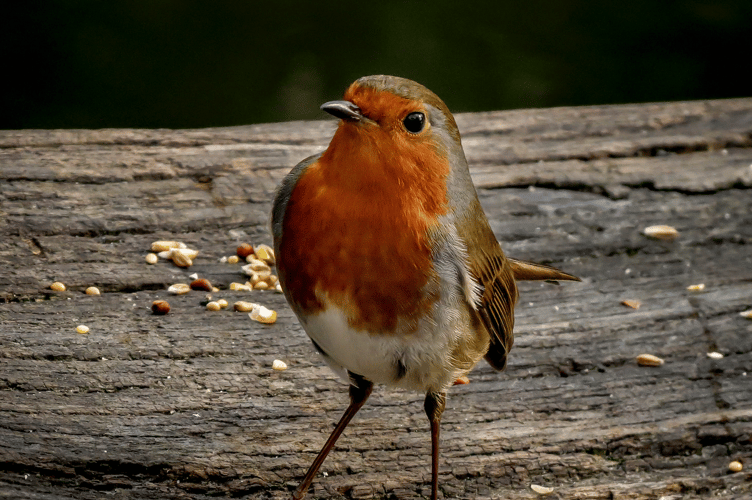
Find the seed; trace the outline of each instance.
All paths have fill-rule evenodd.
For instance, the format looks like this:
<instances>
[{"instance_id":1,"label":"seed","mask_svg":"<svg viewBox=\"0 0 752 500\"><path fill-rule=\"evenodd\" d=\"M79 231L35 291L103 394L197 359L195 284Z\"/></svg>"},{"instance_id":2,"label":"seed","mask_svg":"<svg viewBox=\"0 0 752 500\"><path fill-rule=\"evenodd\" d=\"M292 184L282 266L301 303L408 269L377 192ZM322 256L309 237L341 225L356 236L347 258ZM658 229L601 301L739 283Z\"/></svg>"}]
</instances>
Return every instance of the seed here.
<instances>
[{"instance_id":1,"label":"seed","mask_svg":"<svg viewBox=\"0 0 752 500\"><path fill-rule=\"evenodd\" d=\"M270 269L270 266L265 262L261 260L257 259L251 259L246 266L242 266L245 268L248 268L254 271L261 271L265 270Z\"/></svg>"},{"instance_id":2,"label":"seed","mask_svg":"<svg viewBox=\"0 0 752 500\"><path fill-rule=\"evenodd\" d=\"M213 287L207 279L203 278L201 279L197 279L190 283L190 287L191 289L211 292Z\"/></svg>"},{"instance_id":3,"label":"seed","mask_svg":"<svg viewBox=\"0 0 752 500\"><path fill-rule=\"evenodd\" d=\"M274 250L267 245L262 244L255 247L255 252L258 259L263 261L269 264L275 264L275 259Z\"/></svg>"},{"instance_id":4,"label":"seed","mask_svg":"<svg viewBox=\"0 0 752 500\"><path fill-rule=\"evenodd\" d=\"M279 371L283 371L287 369L287 364L281 360L275 359L272 364L272 368L275 370Z\"/></svg>"},{"instance_id":5,"label":"seed","mask_svg":"<svg viewBox=\"0 0 752 500\"><path fill-rule=\"evenodd\" d=\"M152 310L153 314L158 315L164 315L170 312L170 306L168 302L163 300L157 300L152 303Z\"/></svg>"},{"instance_id":6,"label":"seed","mask_svg":"<svg viewBox=\"0 0 752 500\"><path fill-rule=\"evenodd\" d=\"M641 354L636 357L637 363L642 366L648 366L655 367L660 366L664 364L664 360L660 358L650 354Z\"/></svg>"},{"instance_id":7,"label":"seed","mask_svg":"<svg viewBox=\"0 0 752 500\"><path fill-rule=\"evenodd\" d=\"M54 290L55 291L61 291L61 292L66 290L66 286L61 282L54 282L54 283L50 285L50 289Z\"/></svg>"},{"instance_id":8,"label":"seed","mask_svg":"<svg viewBox=\"0 0 752 500\"><path fill-rule=\"evenodd\" d=\"M743 468L743 466L741 462L737 461L733 461L729 463L728 467L731 472L740 472Z\"/></svg>"},{"instance_id":9,"label":"seed","mask_svg":"<svg viewBox=\"0 0 752 500\"><path fill-rule=\"evenodd\" d=\"M740 315L741 316L748 319L752 319L752 309L745 311L739 313Z\"/></svg>"},{"instance_id":10,"label":"seed","mask_svg":"<svg viewBox=\"0 0 752 500\"><path fill-rule=\"evenodd\" d=\"M213 286L211 291L215 293L218 292L219 292L219 288L218 288L214 286Z\"/></svg>"},{"instance_id":11,"label":"seed","mask_svg":"<svg viewBox=\"0 0 752 500\"><path fill-rule=\"evenodd\" d=\"M555 490L554 489L550 487L546 487L535 484L531 484L531 489L535 492L541 495L547 495L553 492Z\"/></svg>"},{"instance_id":12,"label":"seed","mask_svg":"<svg viewBox=\"0 0 752 500\"><path fill-rule=\"evenodd\" d=\"M265 290L269 289L269 285L267 282L263 281L258 281L254 286L253 288L256 290Z\"/></svg>"},{"instance_id":13,"label":"seed","mask_svg":"<svg viewBox=\"0 0 752 500\"><path fill-rule=\"evenodd\" d=\"M462 385L469 384L470 380L469 379L467 376L462 376L455 380L455 381L453 385Z\"/></svg>"},{"instance_id":14,"label":"seed","mask_svg":"<svg viewBox=\"0 0 752 500\"><path fill-rule=\"evenodd\" d=\"M85 293L88 295L92 295L96 296L100 295L100 290L96 287L92 287L94 286L86 288Z\"/></svg>"},{"instance_id":15,"label":"seed","mask_svg":"<svg viewBox=\"0 0 752 500\"><path fill-rule=\"evenodd\" d=\"M194 273L188 276L193 280L195 280L199 279L199 277L198 273Z\"/></svg>"},{"instance_id":16,"label":"seed","mask_svg":"<svg viewBox=\"0 0 752 500\"><path fill-rule=\"evenodd\" d=\"M271 276L271 268L267 264L262 261L256 260L248 264L241 267L243 273L251 277L255 277L257 276L259 280L264 280L270 276Z\"/></svg>"},{"instance_id":17,"label":"seed","mask_svg":"<svg viewBox=\"0 0 752 500\"><path fill-rule=\"evenodd\" d=\"M176 295L180 295L188 293L191 289L189 285L183 283L179 283L177 284L172 285L168 288L168 292Z\"/></svg>"},{"instance_id":18,"label":"seed","mask_svg":"<svg viewBox=\"0 0 752 500\"><path fill-rule=\"evenodd\" d=\"M719 352L708 352L707 355L708 358L713 359L721 359L725 356L721 353Z\"/></svg>"},{"instance_id":19,"label":"seed","mask_svg":"<svg viewBox=\"0 0 752 500\"><path fill-rule=\"evenodd\" d=\"M146 263L151 264L155 264L158 262L158 258L157 254L154 253L150 253L145 256Z\"/></svg>"},{"instance_id":20,"label":"seed","mask_svg":"<svg viewBox=\"0 0 752 500\"><path fill-rule=\"evenodd\" d=\"M229 285L230 290L243 291L251 291L252 289L251 287L245 284L243 284L234 282Z\"/></svg>"},{"instance_id":21,"label":"seed","mask_svg":"<svg viewBox=\"0 0 752 500\"><path fill-rule=\"evenodd\" d=\"M221 308L220 304L217 302L211 301L213 302L209 302L206 304L206 308L211 311L219 311Z\"/></svg>"},{"instance_id":22,"label":"seed","mask_svg":"<svg viewBox=\"0 0 752 500\"><path fill-rule=\"evenodd\" d=\"M151 244L151 251L156 252L160 252L167 251L174 248L186 248L186 245L180 242L174 241L156 241Z\"/></svg>"},{"instance_id":23,"label":"seed","mask_svg":"<svg viewBox=\"0 0 752 500\"><path fill-rule=\"evenodd\" d=\"M90 329L89 328L88 326L84 325L78 325L76 328L77 333L82 334L88 334Z\"/></svg>"},{"instance_id":24,"label":"seed","mask_svg":"<svg viewBox=\"0 0 752 500\"><path fill-rule=\"evenodd\" d=\"M249 316L252 320L267 324L271 324L276 322L277 316L276 311L270 310L265 307L257 304L249 314Z\"/></svg>"},{"instance_id":25,"label":"seed","mask_svg":"<svg viewBox=\"0 0 752 500\"><path fill-rule=\"evenodd\" d=\"M705 284L698 284L694 285L691 285L687 287L688 292L689 291L693 291L697 292L702 291L705 289Z\"/></svg>"},{"instance_id":26,"label":"seed","mask_svg":"<svg viewBox=\"0 0 752 500\"><path fill-rule=\"evenodd\" d=\"M278 282L278 277L274 275L270 275L267 279L266 281L272 286L276 285Z\"/></svg>"},{"instance_id":27,"label":"seed","mask_svg":"<svg viewBox=\"0 0 752 500\"><path fill-rule=\"evenodd\" d=\"M254 307L259 306L259 304L248 302L242 301L238 301L234 303L234 307L235 311L243 312L247 312L252 311Z\"/></svg>"},{"instance_id":28,"label":"seed","mask_svg":"<svg viewBox=\"0 0 752 500\"><path fill-rule=\"evenodd\" d=\"M172 257L173 248L168 250L162 251L157 254L158 257L160 258L167 259L171 259Z\"/></svg>"},{"instance_id":29,"label":"seed","mask_svg":"<svg viewBox=\"0 0 752 500\"><path fill-rule=\"evenodd\" d=\"M237 247L236 252L237 256L244 259L248 256L254 253L254 251L253 246L247 243L243 243Z\"/></svg>"},{"instance_id":30,"label":"seed","mask_svg":"<svg viewBox=\"0 0 752 500\"><path fill-rule=\"evenodd\" d=\"M278 282L275 286L275 291L279 293L283 293L283 290L280 283Z\"/></svg>"},{"instance_id":31,"label":"seed","mask_svg":"<svg viewBox=\"0 0 752 500\"><path fill-rule=\"evenodd\" d=\"M193 264L193 259L198 255L198 251L189 249L173 249L171 252L171 259L177 266L182 267L189 267Z\"/></svg>"},{"instance_id":32,"label":"seed","mask_svg":"<svg viewBox=\"0 0 752 500\"><path fill-rule=\"evenodd\" d=\"M174 264L178 266L178 267L182 267L186 268L191 266L194 262L189 258L181 254L173 254L172 259Z\"/></svg>"},{"instance_id":33,"label":"seed","mask_svg":"<svg viewBox=\"0 0 752 500\"><path fill-rule=\"evenodd\" d=\"M621 300L621 304L634 309L639 309L642 303L638 300L631 299L627 299L622 301Z\"/></svg>"},{"instance_id":34,"label":"seed","mask_svg":"<svg viewBox=\"0 0 752 500\"><path fill-rule=\"evenodd\" d=\"M239 259L237 255L232 255L234 256L230 256L227 258L227 262L231 264L235 264L239 262Z\"/></svg>"},{"instance_id":35,"label":"seed","mask_svg":"<svg viewBox=\"0 0 752 500\"><path fill-rule=\"evenodd\" d=\"M219 299L217 302L222 309L226 308L230 304L228 304L227 300L223 299Z\"/></svg>"},{"instance_id":36,"label":"seed","mask_svg":"<svg viewBox=\"0 0 752 500\"><path fill-rule=\"evenodd\" d=\"M181 248L179 249L173 249L173 256L178 253L184 255L192 260L196 258L198 256L199 252L198 250L186 248Z\"/></svg>"},{"instance_id":37,"label":"seed","mask_svg":"<svg viewBox=\"0 0 752 500\"><path fill-rule=\"evenodd\" d=\"M669 241L676 239L679 235L678 231L673 227L666 225L657 225L653 226L650 226L644 229L644 234L649 237L662 240Z\"/></svg>"}]
</instances>

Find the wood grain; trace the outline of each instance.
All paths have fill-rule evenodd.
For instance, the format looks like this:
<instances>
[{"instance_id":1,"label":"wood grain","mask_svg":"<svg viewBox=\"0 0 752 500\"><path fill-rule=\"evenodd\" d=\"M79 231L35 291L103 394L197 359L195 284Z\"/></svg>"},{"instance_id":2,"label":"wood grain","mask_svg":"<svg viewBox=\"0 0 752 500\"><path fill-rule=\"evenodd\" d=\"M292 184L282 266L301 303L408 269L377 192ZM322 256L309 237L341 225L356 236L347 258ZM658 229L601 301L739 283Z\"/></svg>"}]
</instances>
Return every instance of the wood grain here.
<instances>
[{"instance_id":1,"label":"wood grain","mask_svg":"<svg viewBox=\"0 0 752 500\"><path fill-rule=\"evenodd\" d=\"M240 242L267 243L270 199L280 179L300 159L323 150L334 131L334 120L198 130L0 130L0 498L79 499L288 498L346 405L346 388L326 369L279 293L228 291L229 282L244 281L238 266L221 262ZM449 394L442 430L441 490L445 498L536 499L531 483L554 487L553 499L751 498L752 487L752 322L738 315L752 305L752 98L729 100L495 112L457 115L472 173L493 228L509 255L554 264L585 279L583 283L560 286L524 282L516 315L516 340L506 372L499 374L483 363ZM420 498L428 494L430 441L421 395L378 388L325 463L310 498ZM279 312L278 323L265 327L232 310L206 311L206 292L171 297L165 289L195 272L220 288L214 298L258 301ZM152 240L181 240L201 253L187 271L164 261L152 266L143 261ZM641 229L654 224L672 224L681 234L673 243L647 239ZM639 367L634 358L644 352L664 358L662 367ZM168 316L152 316L150 304L159 297L173 306ZM285 360L288 371L271 370L273 359ZM732 459L745 464L741 473L727 471ZM68 292L50 291L52 281L65 282ZM637 311L619 304L624 299L640 300ZM102 296L84 295L87 286L99 286ZM704 292L688 292L687 285L705 283ZM91 327L88 335L75 333L79 323Z\"/></svg>"}]
</instances>

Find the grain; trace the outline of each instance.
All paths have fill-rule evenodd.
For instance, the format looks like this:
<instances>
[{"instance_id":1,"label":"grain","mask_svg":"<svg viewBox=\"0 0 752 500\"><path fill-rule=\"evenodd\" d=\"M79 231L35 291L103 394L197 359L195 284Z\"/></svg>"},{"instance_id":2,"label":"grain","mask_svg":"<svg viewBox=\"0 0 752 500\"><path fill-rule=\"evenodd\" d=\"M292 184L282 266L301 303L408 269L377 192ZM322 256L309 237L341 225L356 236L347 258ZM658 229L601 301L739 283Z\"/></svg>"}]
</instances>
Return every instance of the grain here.
<instances>
[{"instance_id":1,"label":"grain","mask_svg":"<svg viewBox=\"0 0 752 500\"><path fill-rule=\"evenodd\" d=\"M186 248L186 245L180 242L175 241L171 241L159 240L161 241L156 241L151 244L151 252L159 252L168 251L174 248Z\"/></svg>"},{"instance_id":2,"label":"grain","mask_svg":"<svg viewBox=\"0 0 752 500\"><path fill-rule=\"evenodd\" d=\"M628 307L635 309L635 310L640 308L642 303L638 300L632 299L621 300L621 304Z\"/></svg>"},{"instance_id":3,"label":"grain","mask_svg":"<svg viewBox=\"0 0 752 500\"><path fill-rule=\"evenodd\" d=\"M260 305L257 305L249 314L250 318L255 321L266 324L271 324L276 322L277 316L277 312Z\"/></svg>"},{"instance_id":4,"label":"grain","mask_svg":"<svg viewBox=\"0 0 752 500\"><path fill-rule=\"evenodd\" d=\"M269 264L275 264L275 257L273 249L267 245L261 244L256 247L255 252L258 259L263 261Z\"/></svg>"},{"instance_id":5,"label":"grain","mask_svg":"<svg viewBox=\"0 0 752 500\"><path fill-rule=\"evenodd\" d=\"M211 292L213 288L210 282L204 278L200 278L202 279L197 279L190 283L190 288L194 290L206 291Z\"/></svg>"},{"instance_id":6,"label":"grain","mask_svg":"<svg viewBox=\"0 0 752 500\"><path fill-rule=\"evenodd\" d=\"M671 241L675 239L679 236L679 233L674 227L666 225L656 225L652 226L646 227L643 231L645 235L651 238L667 241Z\"/></svg>"},{"instance_id":7,"label":"grain","mask_svg":"<svg viewBox=\"0 0 752 500\"><path fill-rule=\"evenodd\" d=\"M259 306L259 304L248 302L242 301L238 301L234 303L234 308L236 311L243 312L248 312L252 311L254 307Z\"/></svg>"},{"instance_id":8,"label":"grain","mask_svg":"<svg viewBox=\"0 0 752 500\"><path fill-rule=\"evenodd\" d=\"M180 295L188 293L191 289L188 284L180 283L171 285L168 289L168 292L176 295Z\"/></svg>"},{"instance_id":9,"label":"grain","mask_svg":"<svg viewBox=\"0 0 752 500\"><path fill-rule=\"evenodd\" d=\"M551 494L554 490L550 487L547 487L535 484L531 484L531 489L535 492L541 495L547 495Z\"/></svg>"},{"instance_id":10,"label":"grain","mask_svg":"<svg viewBox=\"0 0 752 500\"><path fill-rule=\"evenodd\" d=\"M152 304L152 310L153 314L158 315L164 315L170 312L170 306L168 302L163 300L155 300Z\"/></svg>"},{"instance_id":11,"label":"grain","mask_svg":"<svg viewBox=\"0 0 752 500\"><path fill-rule=\"evenodd\" d=\"M648 366L655 367L660 366L664 364L664 360L656 356L649 354L641 354L636 357L637 363L641 366Z\"/></svg>"},{"instance_id":12,"label":"grain","mask_svg":"<svg viewBox=\"0 0 752 500\"><path fill-rule=\"evenodd\" d=\"M236 251L237 257L244 259L255 252L253 246L247 243L243 243L237 247Z\"/></svg>"}]
</instances>

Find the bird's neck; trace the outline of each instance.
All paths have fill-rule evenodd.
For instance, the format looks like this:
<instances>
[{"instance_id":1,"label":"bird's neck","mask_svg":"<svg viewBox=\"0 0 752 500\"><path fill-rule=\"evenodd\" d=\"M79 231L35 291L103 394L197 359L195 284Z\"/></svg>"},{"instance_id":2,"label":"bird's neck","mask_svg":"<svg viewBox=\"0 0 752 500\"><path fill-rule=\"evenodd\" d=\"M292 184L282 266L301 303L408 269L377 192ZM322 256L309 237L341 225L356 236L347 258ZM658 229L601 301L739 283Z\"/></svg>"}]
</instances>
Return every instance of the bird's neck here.
<instances>
[{"instance_id":1,"label":"bird's neck","mask_svg":"<svg viewBox=\"0 0 752 500\"><path fill-rule=\"evenodd\" d=\"M437 151L430 141L406 141L380 129L375 125L345 124L339 128L330 145L319 161L323 181L331 187L341 190L344 196L353 196L367 199L371 203L394 204L411 207L427 215L439 216L447 211L447 179L450 169L448 160Z\"/></svg>"}]
</instances>

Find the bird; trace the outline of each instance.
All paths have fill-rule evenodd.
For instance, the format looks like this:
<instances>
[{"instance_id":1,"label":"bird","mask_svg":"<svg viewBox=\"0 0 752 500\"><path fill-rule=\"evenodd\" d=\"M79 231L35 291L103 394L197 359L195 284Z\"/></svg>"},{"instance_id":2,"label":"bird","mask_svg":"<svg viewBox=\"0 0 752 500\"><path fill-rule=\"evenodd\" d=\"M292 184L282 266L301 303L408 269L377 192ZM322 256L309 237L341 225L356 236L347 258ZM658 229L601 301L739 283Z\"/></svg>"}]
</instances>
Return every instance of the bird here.
<instances>
[{"instance_id":1,"label":"bird","mask_svg":"<svg viewBox=\"0 0 752 500\"><path fill-rule=\"evenodd\" d=\"M514 307L518 297L516 280L579 281L578 277L546 265L506 257L482 209L469 170L456 121L444 102L425 86L406 78L384 75L364 76L350 85L342 99L323 103L320 108L340 120L327 149L298 163L280 183L272 206L271 227L279 282L287 300L315 348L335 373L349 385L349 405L291 498L303 499L323 462L348 424L372 393L375 384L422 392L431 435L431 499L438 496L440 425L448 389L484 358L495 370L504 370L513 341Z\"/></svg>"}]
</instances>

